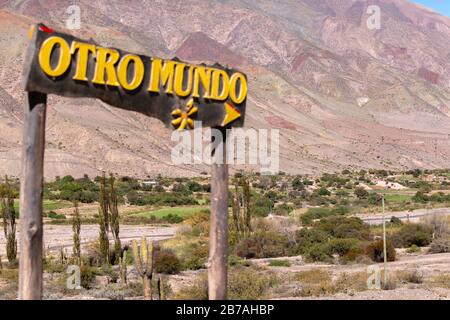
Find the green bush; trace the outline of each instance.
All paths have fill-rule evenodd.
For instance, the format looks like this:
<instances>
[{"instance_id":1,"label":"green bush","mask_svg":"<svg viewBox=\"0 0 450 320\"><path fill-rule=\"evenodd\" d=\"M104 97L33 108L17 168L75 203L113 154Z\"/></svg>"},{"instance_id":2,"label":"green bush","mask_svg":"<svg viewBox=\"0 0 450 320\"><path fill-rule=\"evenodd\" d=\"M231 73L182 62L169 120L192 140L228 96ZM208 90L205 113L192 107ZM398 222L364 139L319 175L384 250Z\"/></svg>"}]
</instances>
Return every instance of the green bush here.
<instances>
[{"instance_id":1,"label":"green bush","mask_svg":"<svg viewBox=\"0 0 450 320\"><path fill-rule=\"evenodd\" d=\"M342 206L338 206L340 207L332 208L311 208L306 211L300 218L303 225L309 225L315 220L331 216L342 215L348 213L348 209Z\"/></svg>"},{"instance_id":2,"label":"green bush","mask_svg":"<svg viewBox=\"0 0 450 320\"><path fill-rule=\"evenodd\" d=\"M155 255L154 269L156 273L171 274L178 274L181 270L181 265L180 261L175 254L171 250L165 249L156 250Z\"/></svg>"},{"instance_id":3,"label":"green bush","mask_svg":"<svg viewBox=\"0 0 450 320\"><path fill-rule=\"evenodd\" d=\"M421 224L415 224L409 223L401 226L401 227L398 231L394 233L392 241L393 241L395 247L399 247L406 248L415 245L421 247L426 246L431 243L432 239L432 229L428 226Z\"/></svg>"},{"instance_id":4,"label":"green bush","mask_svg":"<svg viewBox=\"0 0 450 320\"><path fill-rule=\"evenodd\" d=\"M285 253L288 246L288 242L286 237L278 233L271 231L258 231L253 234L247 238L239 242L236 249L237 255L243 258L269 258L283 256Z\"/></svg>"},{"instance_id":5,"label":"green bush","mask_svg":"<svg viewBox=\"0 0 450 320\"><path fill-rule=\"evenodd\" d=\"M328 241L329 236L326 232L319 230L311 228L312 229L302 228L296 232L296 243L295 254L306 254L309 250L312 245L320 243L324 243Z\"/></svg>"},{"instance_id":6,"label":"green bush","mask_svg":"<svg viewBox=\"0 0 450 320\"><path fill-rule=\"evenodd\" d=\"M80 274L81 286L86 289L92 289L96 275L98 274L98 272L96 268L85 265L80 266Z\"/></svg>"},{"instance_id":7,"label":"green bush","mask_svg":"<svg viewBox=\"0 0 450 320\"><path fill-rule=\"evenodd\" d=\"M383 262L384 260L384 255L383 242L382 240L378 240L371 243L366 247L365 251L367 256L373 260L371 261L378 262ZM393 242L387 241L387 245L386 249L387 253L387 261L395 261L396 259L396 253L395 248L392 243Z\"/></svg>"},{"instance_id":8,"label":"green bush","mask_svg":"<svg viewBox=\"0 0 450 320\"><path fill-rule=\"evenodd\" d=\"M326 243L316 243L318 244L313 244L307 251L305 256L306 260L316 262L332 262L332 252L330 246Z\"/></svg>"},{"instance_id":9,"label":"green bush","mask_svg":"<svg viewBox=\"0 0 450 320\"><path fill-rule=\"evenodd\" d=\"M267 298L268 289L275 287L279 281L277 277L273 275L262 273L258 269L242 267L232 268L229 276L228 293L228 298L231 300L255 300Z\"/></svg>"},{"instance_id":10,"label":"green bush","mask_svg":"<svg viewBox=\"0 0 450 320\"><path fill-rule=\"evenodd\" d=\"M370 229L369 225L365 224L362 220L356 217L330 216L314 223L314 228L321 230L333 237L340 238L353 238L361 240L366 240L370 239Z\"/></svg>"},{"instance_id":11,"label":"green bush","mask_svg":"<svg viewBox=\"0 0 450 320\"><path fill-rule=\"evenodd\" d=\"M274 209L274 213L277 215L285 216L290 214L294 209L292 206L285 204L281 204L283 205L276 206Z\"/></svg>"},{"instance_id":12,"label":"green bush","mask_svg":"<svg viewBox=\"0 0 450 320\"><path fill-rule=\"evenodd\" d=\"M268 265L271 267L289 267L291 266L291 262L288 260L270 260Z\"/></svg>"},{"instance_id":13,"label":"green bush","mask_svg":"<svg viewBox=\"0 0 450 320\"><path fill-rule=\"evenodd\" d=\"M53 211L51 211L47 214L47 218L48 217L52 219L66 219L66 216L63 214L58 214Z\"/></svg>"},{"instance_id":14,"label":"green bush","mask_svg":"<svg viewBox=\"0 0 450 320\"><path fill-rule=\"evenodd\" d=\"M204 268L206 262L207 262L209 250L208 246L206 244L200 245L202 244L193 244L186 250L182 264L183 269L188 270L196 270Z\"/></svg>"}]
</instances>

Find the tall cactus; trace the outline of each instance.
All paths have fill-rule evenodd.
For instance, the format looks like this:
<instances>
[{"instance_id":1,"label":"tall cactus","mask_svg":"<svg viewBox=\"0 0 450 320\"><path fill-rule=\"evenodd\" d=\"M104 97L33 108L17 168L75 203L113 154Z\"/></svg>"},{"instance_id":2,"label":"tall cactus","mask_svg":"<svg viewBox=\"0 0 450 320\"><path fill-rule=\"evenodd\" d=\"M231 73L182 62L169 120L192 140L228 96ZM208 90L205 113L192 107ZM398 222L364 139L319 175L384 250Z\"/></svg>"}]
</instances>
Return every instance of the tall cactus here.
<instances>
[{"instance_id":1,"label":"tall cactus","mask_svg":"<svg viewBox=\"0 0 450 320\"><path fill-rule=\"evenodd\" d=\"M114 240L114 249L116 262L118 262L121 252L121 243L119 235L120 228L119 225L119 220L118 201L116 191L114 185L115 180L113 175L111 174L109 181L110 183L109 194L109 198L108 205L109 203L110 220L110 224L111 230Z\"/></svg>"},{"instance_id":2,"label":"tall cactus","mask_svg":"<svg viewBox=\"0 0 450 320\"><path fill-rule=\"evenodd\" d=\"M127 284L127 257L126 259L127 254L127 250L125 250L124 249L122 257L119 257L118 263L119 261L119 272L122 286Z\"/></svg>"},{"instance_id":3,"label":"tall cactus","mask_svg":"<svg viewBox=\"0 0 450 320\"><path fill-rule=\"evenodd\" d=\"M102 258L104 263L109 263L109 239L108 235L109 229L109 215L108 211L109 207L109 202L108 191L106 187L106 180L104 172L100 182L99 205L99 217L98 221L99 225L99 245Z\"/></svg>"},{"instance_id":4,"label":"tall cactus","mask_svg":"<svg viewBox=\"0 0 450 320\"><path fill-rule=\"evenodd\" d=\"M4 232L6 240L6 245L7 257L10 263L16 260L17 254L16 226L15 216L14 201L14 196L15 196L13 188L10 186L9 181L7 176L5 176L5 183L0 189L0 211L3 218Z\"/></svg>"},{"instance_id":5,"label":"tall cactus","mask_svg":"<svg viewBox=\"0 0 450 320\"><path fill-rule=\"evenodd\" d=\"M160 300L166 300L166 282L162 275L159 275L158 280L158 284L157 282L158 288L159 301Z\"/></svg>"},{"instance_id":6,"label":"tall cactus","mask_svg":"<svg viewBox=\"0 0 450 320\"><path fill-rule=\"evenodd\" d=\"M77 264L80 264L81 256L81 245L80 238L81 224L81 220L78 208L78 202L74 201L74 210L72 227L73 233L73 256Z\"/></svg>"},{"instance_id":7,"label":"tall cactus","mask_svg":"<svg viewBox=\"0 0 450 320\"><path fill-rule=\"evenodd\" d=\"M138 246L136 239L132 241L132 249L134 261L135 266L138 273L141 277L143 281L144 295L144 300L152 300L152 288L153 266L153 256L154 252L153 247L153 243L151 240L147 245L147 241L145 237L142 237L141 241L140 252Z\"/></svg>"}]
</instances>

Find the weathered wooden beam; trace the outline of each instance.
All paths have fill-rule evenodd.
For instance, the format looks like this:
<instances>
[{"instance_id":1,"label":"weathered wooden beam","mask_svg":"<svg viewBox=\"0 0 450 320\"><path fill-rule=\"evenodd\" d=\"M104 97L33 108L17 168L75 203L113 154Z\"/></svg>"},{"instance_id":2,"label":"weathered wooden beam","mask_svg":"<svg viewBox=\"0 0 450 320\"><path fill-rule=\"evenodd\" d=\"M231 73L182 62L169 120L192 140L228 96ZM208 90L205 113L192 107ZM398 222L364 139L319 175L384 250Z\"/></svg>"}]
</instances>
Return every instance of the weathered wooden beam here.
<instances>
[{"instance_id":1,"label":"weathered wooden beam","mask_svg":"<svg viewBox=\"0 0 450 320\"><path fill-rule=\"evenodd\" d=\"M43 177L43 173L45 141L45 126L47 95L39 92L28 92L28 104L25 108L22 148L22 165L20 193L20 236L19 299L26 300L34 300L42 298L43 267L42 262L43 234L42 211Z\"/></svg>"},{"instance_id":2,"label":"weathered wooden beam","mask_svg":"<svg viewBox=\"0 0 450 320\"><path fill-rule=\"evenodd\" d=\"M220 128L223 137L223 141L215 141L216 146L213 150L212 157L213 162L211 172L211 203L209 261L208 272L208 294L210 300L223 300L227 299L227 282L228 260L228 165L226 162L226 132L225 128ZM221 162L219 157L223 157Z\"/></svg>"}]
</instances>

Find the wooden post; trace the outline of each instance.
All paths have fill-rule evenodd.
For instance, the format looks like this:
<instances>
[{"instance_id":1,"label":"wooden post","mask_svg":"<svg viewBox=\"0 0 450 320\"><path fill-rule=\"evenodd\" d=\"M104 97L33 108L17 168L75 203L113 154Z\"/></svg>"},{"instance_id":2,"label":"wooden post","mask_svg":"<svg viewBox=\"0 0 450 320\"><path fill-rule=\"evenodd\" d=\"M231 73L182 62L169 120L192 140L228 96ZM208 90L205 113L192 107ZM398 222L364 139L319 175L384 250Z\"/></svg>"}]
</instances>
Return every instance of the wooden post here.
<instances>
[{"instance_id":1,"label":"wooden post","mask_svg":"<svg viewBox=\"0 0 450 320\"><path fill-rule=\"evenodd\" d=\"M225 300L227 297L227 281L228 259L228 165L226 162L226 128L219 128L223 138L223 141L214 141L215 148L212 151L211 188L211 206L209 248L208 285L208 294L210 300ZM214 152L218 150L223 150L222 155L224 159L218 159L221 152Z\"/></svg>"},{"instance_id":2,"label":"wooden post","mask_svg":"<svg viewBox=\"0 0 450 320\"><path fill-rule=\"evenodd\" d=\"M39 92L28 92L28 104L25 108L22 148L22 159L20 195L20 236L19 299L26 300L36 300L42 298L42 275L43 271L42 260L43 236L42 209L43 179L43 167L45 143L45 126L47 95Z\"/></svg>"}]
</instances>

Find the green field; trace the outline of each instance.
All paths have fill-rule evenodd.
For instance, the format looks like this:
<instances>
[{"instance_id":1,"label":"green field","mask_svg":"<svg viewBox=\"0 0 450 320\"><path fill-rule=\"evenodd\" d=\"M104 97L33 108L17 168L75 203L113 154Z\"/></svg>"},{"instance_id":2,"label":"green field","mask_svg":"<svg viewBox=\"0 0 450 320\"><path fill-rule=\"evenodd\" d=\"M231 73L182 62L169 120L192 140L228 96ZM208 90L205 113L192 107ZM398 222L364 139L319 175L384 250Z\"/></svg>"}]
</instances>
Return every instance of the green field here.
<instances>
[{"instance_id":1,"label":"green field","mask_svg":"<svg viewBox=\"0 0 450 320\"><path fill-rule=\"evenodd\" d=\"M70 201L58 200L45 200L44 198L43 203L43 210L46 211L56 210L59 209L72 207L73 205ZM19 208L19 201L20 200L16 199L14 204L14 208L18 210Z\"/></svg>"},{"instance_id":2,"label":"green field","mask_svg":"<svg viewBox=\"0 0 450 320\"><path fill-rule=\"evenodd\" d=\"M130 214L134 216L145 217L149 217L154 216L157 218L161 218L166 216L170 214L175 215L177 215L181 217L186 217L191 215L204 209L209 208L205 206L192 206L190 207L173 207L157 209L156 210L144 211L134 213Z\"/></svg>"},{"instance_id":3,"label":"green field","mask_svg":"<svg viewBox=\"0 0 450 320\"><path fill-rule=\"evenodd\" d=\"M385 196L385 200L388 202L405 202L411 200L412 196L411 195L399 194L386 194Z\"/></svg>"}]
</instances>

